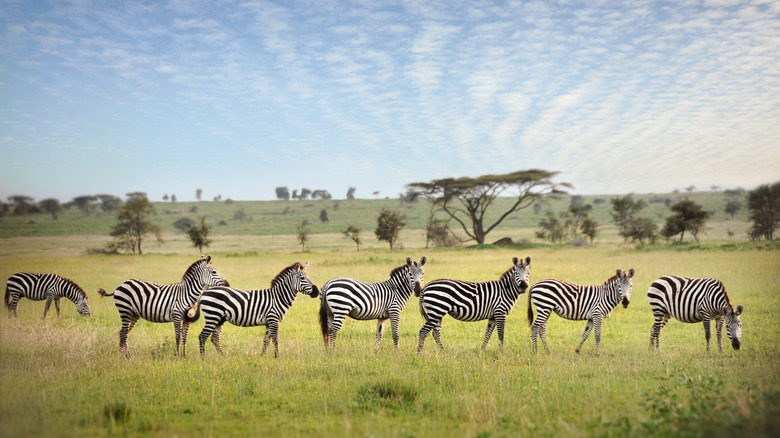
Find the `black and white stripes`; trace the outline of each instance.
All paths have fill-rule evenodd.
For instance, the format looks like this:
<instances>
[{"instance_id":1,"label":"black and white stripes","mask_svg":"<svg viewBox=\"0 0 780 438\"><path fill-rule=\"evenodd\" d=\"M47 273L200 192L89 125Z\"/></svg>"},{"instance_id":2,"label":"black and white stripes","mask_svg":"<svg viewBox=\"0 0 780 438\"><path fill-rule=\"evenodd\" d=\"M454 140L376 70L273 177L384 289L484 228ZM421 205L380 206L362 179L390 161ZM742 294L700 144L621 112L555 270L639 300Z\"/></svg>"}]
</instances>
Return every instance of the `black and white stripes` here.
<instances>
[{"instance_id":1,"label":"black and white stripes","mask_svg":"<svg viewBox=\"0 0 780 438\"><path fill-rule=\"evenodd\" d=\"M74 303L79 314L83 316L90 316L90 311L87 299L87 295L81 287L71 280L55 274L47 274L20 272L8 277L4 299L5 306L10 316L16 317L18 304L22 297L35 301L46 300L43 318L47 315L50 305L54 302L58 318L60 314L60 298L65 297Z\"/></svg>"},{"instance_id":2,"label":"black and white stripes","mask_svg":"<svg viewBox=\"0 0 780 438\"><path fill-rule=\"evenodd\" d=\"M206 324L199 337L200 351L204 355L206 341L210 335L217 350L221 355L220 339L223 325L226 321L238 326L247 327L265 325L266 329L263 344L262 354L264 355L270 339L274 344L274 357L278 357L278 332L279 324L294 301L297 293L305 293L313 298L318 296L319 290L312 282L305 270L306 266L297 262L281 271L272 281L270 289L254 290L241 290L223 286L211 288L203 293L200 303Z\"/></svg>"},{"instance_id":3,"label":"black and white stripes","mask_svg":"<svg viewBox=\"0 0 780 438\"><path fill-rule=\"evenodd\" d=\"M189 324L198 318L197 313L189 314L196 304L201 294L206 288L216 286L227 286L228 282L223 278L211 264L211 255L193 263L186 271L180 283L164 285L148 281L133 279L125 281L111 294L102 293L103 296L113 296L122 321L122 326L119 333L120 349L128 358L130 354L127 343L128 334L140 318L157 323L173 322L176 336L176 353L186 356L186 341Z\"/></svg>"},{"instance_id":4,"label":"black and white stripes","mask_svg":"<svg viewBox=\"0 0 780 438\"><path fill-rule=\"evenodd\" d=\"M331 349L347 315L358 320L378 320L375 344L375 350L383 336L384 327L389 318L395 347L398 348L400 314L410 297L413 290L419 292L424 282L424 272L422 268L427 258L423 256L419 263L407 257L406 264L394 269L390 275L390 279L382 282L369 283L349 278L337 278L329 281L322 287L321 304L319 314L321 330L326 349Z\"/></svg>"},{"instance_id":5,"label":"black and white stripes","mask_svg":"<svg viewBox=\"0 0 780 438\"><path fill-rule=\"evenodd\" d=\"M561 280L551 279L542 280L534 285L529 292L528 303L528 322L532 324L531 335L534 354L537 350L537 334L541 339L545 350L549 351L546 339L546 327L549 316L553 311L561 317L572 320L588 320L581 341L575 350L578 354L589 333L594 328L597 353L600 347L601 327L603 322L610 314L613 309L622 301L624 307L628 307L631 294L634 269L630 269L628 273L618 269L616 275L608 279L602 286L586 286L569 283ZM532 304L536 307L538 313L534 322Z\"/></svg>"},{"instance_id":6,"label":"black and white stripes","mask_svg":"<svg viewBox=\"0 0 780 438\"><path fill-rule=\"evenodd\" d=\"M530 271L530 256L523 261L514 256L512 266L496 281L480 282L446 279L437 279L427 285L422 291L419 302L420 312L425 321L419 333L418 352L422 351L425 339L431 330L438 346L443 349L441 342L441 325L443 317L448 314L460 321L478 321L487 319L488 323L482 347L484 350L493 331L497 326L500 346L503 347L504 327L506 318L520 294L524 293L528 287Z\"/></svg>"},{"instance_id":7,"label":"black and white stripes","mask_svg":"<svg viewBox=\"0 0 780 438\"><path fill-rule=\"evenodd\" d=\"M667 275L659 278L653 282L648 291L648 298L655 320L651 330L650 343L651 347L659 348L660 331L671 317L687 323L694 323L703 322L708 352L710 348L710 322L715 319L718 348L722 353L722 328L725 321L727 335L736 351L741 347L741 322L740 317L744 308L740 305L734 310L723 283L713 278L694 278L681 276Z\"/></svg>"}]
</instances>

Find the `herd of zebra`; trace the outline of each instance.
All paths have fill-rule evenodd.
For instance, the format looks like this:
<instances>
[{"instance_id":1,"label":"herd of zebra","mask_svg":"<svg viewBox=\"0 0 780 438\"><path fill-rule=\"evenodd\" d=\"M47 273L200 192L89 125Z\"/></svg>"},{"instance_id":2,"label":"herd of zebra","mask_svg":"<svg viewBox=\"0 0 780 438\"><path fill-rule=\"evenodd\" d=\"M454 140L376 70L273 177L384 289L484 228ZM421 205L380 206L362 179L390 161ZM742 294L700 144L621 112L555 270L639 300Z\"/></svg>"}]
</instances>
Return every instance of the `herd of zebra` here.
<instances>
[{"instance_id":1,"label":"herd of zebra","mask_svg":"<svg viewBox=\"0 0 780 438\"><path fill-rule=\"evenodd\" d=\"M274 342L274 356L278 358L278 334L279 324L299 293L320 298L319 320L326 352L333 348L338 334L347 316L357 320L377 320L375 350L381 341L388 320L390 321L394 345L398 349L400 316L412 293L419 298L419 310L425 322L419 332L417 352L422 352L425 339L430 332L441 350L441 324L445 314L461 321L488 321L482 348L486 348L494 328L498 331L499 345L503 349L504 327L507 316L520 295L528 291L528 321L531 328L533 351L537 353L537 335L547 351L546 324L552 312L568 320L588 320L576 352L577 354L593 329L597 353L600 347L601 325L619 303L627 308L631 296L634 268L627 272L619 269L601 285L584 286L555 279L538 281L528 290L531 258L513 258L511 267L495 281L478 282L440 278L424 285L424 256L417 262L407 256L406 263L392 270L388 280L374 283L344 277L328 280L320 290L310 279L305 265L297 262L283 269L271 282L270 289L246 290L233 288L213 266L211 256L202 257L187 268L180 283L166 285L135 279L125 281L109 294L100 288L99 295L113 298L120 317L119 345L122 353L129 358L128 335L139 319L160 323L173 321L176 338L176 355L185 356L188 328L203 312L205 325L199 336L200 354L204 355L206 341L210 338L219 353L223 353L220 343L222 327L227 322L241 327L266 326L262 352L264 356L270 340ZM710 347L710 321L716 321L718 348L722 353L722 328L725 322L727 335L736 351L741 347L741 305L733 308L723 283L715 279L665 275L654 281L647 292L654 319L650 339L650 348L658 349L661 330L671 317L686 323L703 323L708 352ZM86 292L73 281L54 274L18 273L8 278L4 301L9 315L15 316L20 299L45 300L44 319L53 300L59 317L59 301L63 296L74 302L79 313L85 316L90 314ZM533 306L538 311L534 320Z\"/></svg>"}]
</instances>

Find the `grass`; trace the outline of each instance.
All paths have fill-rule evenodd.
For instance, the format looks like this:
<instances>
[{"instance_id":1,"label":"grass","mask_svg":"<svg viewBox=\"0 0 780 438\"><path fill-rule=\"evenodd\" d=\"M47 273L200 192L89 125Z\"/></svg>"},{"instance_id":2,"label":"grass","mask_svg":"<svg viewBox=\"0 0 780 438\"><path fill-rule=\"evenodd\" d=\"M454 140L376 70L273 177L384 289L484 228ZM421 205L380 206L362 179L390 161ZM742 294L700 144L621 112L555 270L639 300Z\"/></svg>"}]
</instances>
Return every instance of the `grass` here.
<instances>
[{"instance_id":1,"label":"grass","mask_svg":"<svg viewBox=\"0 0 780 438\"><path fill-rule=\"evenodd\" d=\"M222 338L223 357L208 343L204 360L197 356L197 336L204 325L202 318L191 327L186 360L173 357L173 325L140 321L129 337L132 359L126 360L118 350L119 317L111 299L100 299L95 292L100 286L109 291L127 278L136 277L168 283L177 281L197 255L185 246L142 256L86 256L75 250L63 256L55 248L72 244L52 237L46 247L28 249L18 241L0 240L0 277L22 270L56 272L73 279L88 291L93 316L82 319L71 302L62 302L62 317L42 320L43 302L21 301L17 320L0 313L0 434L4 436L242 436L263 434L273 436L347 435L352 436L716 436L773 436L780 425L780 332L777 325L780 255L776 247L695 248L684 251L644 247L641 251L609 243L590 248L481 248L424 249L410 245L401 252L375 248L358 252L332 235L333 246L300 253L259 240L234 242L236 248L212 252L216 268L238 288L265 288L282 268L297 260L309 260L312 280L319 285L336 276L349 276L370 281L382 280L409 255L416 259L427 254L426 280L451 277L480 281L495 279L510 266L512 256L532 256L531 282L552 277L588 284L601 283L617 269L637 269L630 308L617 307L603 327L601 354L596 356L592 337L585 344L581 355L573 354L585 324L552 317L547 330L552 354L532 355L524 294L507 321L504 352L498 351L496 334L484 352L479 349L486 323L462 323L446 317L442 330L443 352L438 351L429 336L423 354L416 354L417 334L422 322L414 296L402 315L400 349L396 353L388 336L373 353L375 323L347 320L332 354L325 354L316 319L319 300L300 295L280 326L280 357L260 356L264 328L225 327ZM647 350L652 317L645 294L653 279L668 273L717 277L724 282L734 303L744 305L742 350L706 354L702 326L671 321L662 331L660 352Z\"/></svg>"}]
</instances>

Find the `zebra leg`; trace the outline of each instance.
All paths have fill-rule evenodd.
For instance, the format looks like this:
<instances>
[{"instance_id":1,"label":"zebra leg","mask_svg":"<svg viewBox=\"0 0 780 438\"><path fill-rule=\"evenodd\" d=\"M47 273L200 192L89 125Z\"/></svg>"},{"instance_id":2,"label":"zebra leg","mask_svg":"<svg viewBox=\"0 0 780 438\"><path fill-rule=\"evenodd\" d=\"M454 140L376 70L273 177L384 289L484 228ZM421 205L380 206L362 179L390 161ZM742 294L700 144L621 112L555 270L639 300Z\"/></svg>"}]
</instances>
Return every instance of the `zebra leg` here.
<instances>
[{"instance_id":1,"label":"zebra leg","mask_svg":"<svg viewBox=\"0 0 780 438\"><path fill-rule=\"evenodd\" d=\"M182 319L181 324L181 357L186 359L186 347L188 331L190 324L186 319Z\"/></svg>"},{"instance_id":2,"label":"zebra leg","mask_svg":"<svg viewBox=\"0 0 780 438\"><path fill-rule=\"evenodd\" d=\"M387 318L379 318L377 321L377 329L374 350L376 352L383 335L384 328L388 320Z\"/></svg>"},{"instance_id":3,"label":"zebra leg","mask_svg":"<svg viewBox=\"0 0 780 438\"><path fill-rule=\"evenodd\" d=\"M8 310L9 318L13 315L14 318L18 317L17 316L17 312L18 304L21 298L21 295L12 294L12 297L8 307ZM44 317L45 319L45 314Z\"/></svg>"},{"instance_id":4,"label":"zebra leg","mask_svg":"<svg viewBox=\"0 0 780 438\"><path fill-rule=\"evenodd\" d=\"M214 330L211 338L214 345L217 351L220 355L223 355L224 353L221 347L221 334L223 326L223 324L220 324L216 326L215 330Z\"/></svg>"},{"instance_id":5,"label":"zebra leg","mask_svg":"<svg viewBox=\"0 0 780 438\"><path fill-rule=\"evenodd\" d=\"M443 345L441 341L441 327L440 323L433 327L433 336L440 350L444 351Z\"/></svg>"},{"instance_id":6,"label":"zebra leg","mask_svg":"<svg viewBox=\"0 0 780 438\"><path fill-rule=\"evenodd\" d=\"M130 354L127 341L129 333L137 322L139 318L138 316L133 316L129 317L122 317L122 327L119 333L119 342L120 350L128 359L130 356Z\"/></svg>"},{"instance_id":7,"label":"zebra leg","mask_svg":"<svg viewBox=\"0 0 780 438\"><path fill-rule=\"evenodd\" d=\"M540 328L539 335L546 352L548 355L550 351L548 345L546 341L546 328L547 330L546 319L544 323Z\"/></svg>"},{"instance_id":8,"label":"zebra leg","mask_svg":"<svg viewBox=\"0 0 780 438\"><path fill-rule=\"evenodd\" d=\"M504 333L505 321L506 315L497 315L496 320L497 332L499 340L499 347L501 351L503 351L504 339Z\"/></svg>"},{"instance_id":9,"label":"zebra leg","mask_svg":"<svg viewBox=\"0 0 780 438\"><path fill-rule=\"evenodd\" d=\"M435 327L430 321L426 321L421 329L420 328L418 343L418 348L417 353L421 353L423 349L425 339L430 331Z\"/></svg>"},{"instance_id":10,"label":"zebra leg","mask_svg":"<svg viewBox=\"0 0 780 438\"><path fill-rule=\"evenodd\" d=\"M55 307L57 314L57 318L60 318L60 300L59 298L55 298L54 301Z\"/></svg>"},{"instance_id":11,"label":"zebra leg","mask_svg":"<svg viewBox=\"0 0 780 438\"><path fill-rule=\"evenodd\" d=\"M489 340L496 325L496 321L493 317L487 321L488 322L483 343L481 347L483 351L485 350Z\"/></svg>"},{"instance_id":12,"label":"zebra leg","mask_svg":"<svg viewBox=\"0 0 780 438\"><path fill-rule=\"evenodd\" d=\"M601 331L603 319L599 314L597 317L594 317L594 323L593 321L594 329L594 333L596 345L596 351L598 355L600 349Z\"/></svg>"},{"instance_id":13,"label":"zebra leg","mask_svg":"<svg viewBox=\"0 0 780 438\"><path fill-rule=\"evenodd\" d=\"M395 312L390 314L391 327L394 344L395 349L398 350L399 336L400 314Z\"/></svg>"},{"instance_id":14,"label":"zebra leg","mask_svg":"<svg viewBox=\"0 0 780 438\"><path fill-rule=\"evenodd\" d=\"M273 341L274 347L274 358L278 358L278 322L269 322L266 327L266 334L264 338L264 342L262 354L265 355L266 348L269 342L269 341Z\"/></svg>"},{"instance_id":15,"label":"zebra leg","mask_svg":"<svg viewBox=\"0 0 780 438\"><path fill-rule=\"evenodd\" d=\"M594 323L595 322L591 319L590 318L587 322L586 327L585 329L581 340L575 351L578 355L579 354L582 346L589 335L593 327Z\"/></svg>"},{"instance_id":16,"label":"zebra leg","mask_svg":"<svg viewBox=\"0 0 780 438\"><path fill-rule=\"evenodd\" d=\"M205 344L209 337L213 333L213 329L212 325L208 321L205 325L198 338L199 340L199 346L201 357L203 358L205 354ZM213 342L213 337L212 340Z\"/></svg>"},{"instance_id":17,"label":"zebra leg","mask_svg":"<svg viewBox=\"0 0 780 438\"><path fill-rule=\"evenodd\" d=\"M333 312L333 318L331 323L330 321L329 332L329 338L328 342L330 350L334 348L336 339L339 331L343 323L345 318L345 314L337 313Z\"/></svg>"},{"instance_id":18,"label":"zebra leg","mask_svg":"<svg viewBox=\"0 0 780 438\"><path fill-rule=\"evenodd\" d=\"M263 340L262 355L263 356L265 356L266 351L268 344L270 340L270 324L267 324Z\"/></svg>"},{"instance_id":19,"label":"zebra leg","mask_svg":"<svg viewBox=\"0 0 780 438\"><path fill-rule=\"evenodd\" d=\"M44 312L42 319L45 319L46 317L53 300L53 298L50 294L46 301Z\"/></svg>"},{"instance_id":20,"label":"zebra leg","mask_svg":"<svg viewBox=\"0 0 780 438\"><path fill-rule=\"evenodd\" d=\"M718 344L719 352L721 353L723 352L722 343L722 329L725 318L720 318L716 319L716 333Z\"/></svg>"},{"instance_id":21,"label":"zebra leg","mask_svg":"<svg viewBox=\"0 0 780 438\"><path fill-rule=\"evenodd\" d=\"M709 317L705 316L704 316L702 321L704 328L707 351L708 353L710 350L710 342L711 336L710 325L710 321Z\"/></svg>"},{"instance_id":22,"label":"zebra leg","mask_svg":"<svg viewBox=\"0 0 780 438\"><path fill-rule=\"evenodd\" d=\"M175 333L175 347L176 349L175 356L179 356L181 345L181 330L182 316L174 314L173 317L173 322Z\"/></svg>"}]
</instances>

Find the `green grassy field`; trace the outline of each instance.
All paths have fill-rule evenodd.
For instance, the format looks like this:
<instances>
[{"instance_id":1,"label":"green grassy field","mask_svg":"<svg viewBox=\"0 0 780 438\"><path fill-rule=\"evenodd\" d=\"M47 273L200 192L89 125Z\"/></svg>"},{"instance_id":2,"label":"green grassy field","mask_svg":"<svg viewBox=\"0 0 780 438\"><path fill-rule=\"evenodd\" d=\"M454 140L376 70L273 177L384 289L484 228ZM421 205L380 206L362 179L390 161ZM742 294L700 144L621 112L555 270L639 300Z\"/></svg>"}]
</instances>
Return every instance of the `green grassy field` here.
<instances>
[{"instance_id":1,"label":"green grassy field","mask_svg":"<svg viewBox=\"0 0 780 438\"><path fill-rule=\"evenodd\" d=\"M295 261L310 261L310 276L319 286L336 275L381 281L407 257L427 256L426 282L443 276L480 281L495 279L510 266L512 256L532 256L531 282L551 277L587 284L601 283L617 269L637 269L630 308L617 308L605 323L600 355L596 355L593 339L587 341L580 356L573 353L586 323L551 318L548 333L552 354L532 355L524 294L508 319L504 352L499 351L495 337L484 352L479 349L486 323L463 323L446 318L441 332L446 351L440 353L429 336L423 354L416 354L417 334L423 322L414 296L402 315L400 349L394 352L391 337L384 340L378 352L373 351L375 323L348 320L341 332L335 352L325 354L317 322L319 300L300 295L280 327L280 357L261 356L263 328L225 327L221 341L226 354L220 358L209 343L204 360L197 354L202 318L191 327L188 359L175 359L173 325L140 321L129 337L132 359L126 360L118 350L119 318L112 300L99 298L95 292L100 287L110 290L132 276L167 283L177 282L197 253L180 240L145 256L85 256L82 249L94 243L74 237L1 239L0 278L22 270L59 273L78 282L90 294L91 318L79 317L72 302L63 301L63 317L41 320L44 302L21 301L17 320L0 315L0 436L294 436L324 435L385 436L775 436L780 428L780 333L777 316L780 311L780 251L771 247L675 250L660 248L638 250L611 243L588 248L485 248L425 249L411 230L404 250L391 252L379 246L358 252L337 235L320 235L323 245L307 252L294 251L294 237L222 236L213 247L214 265L238 288L265 288L280 270ZM742 350L706 353L702 326L671 321L662 333L660 353L648 350L652 317L645 293L653 279L666 273L717 277L726 284L733 303L744 305Z\"/></svg>"}]
</instances>

